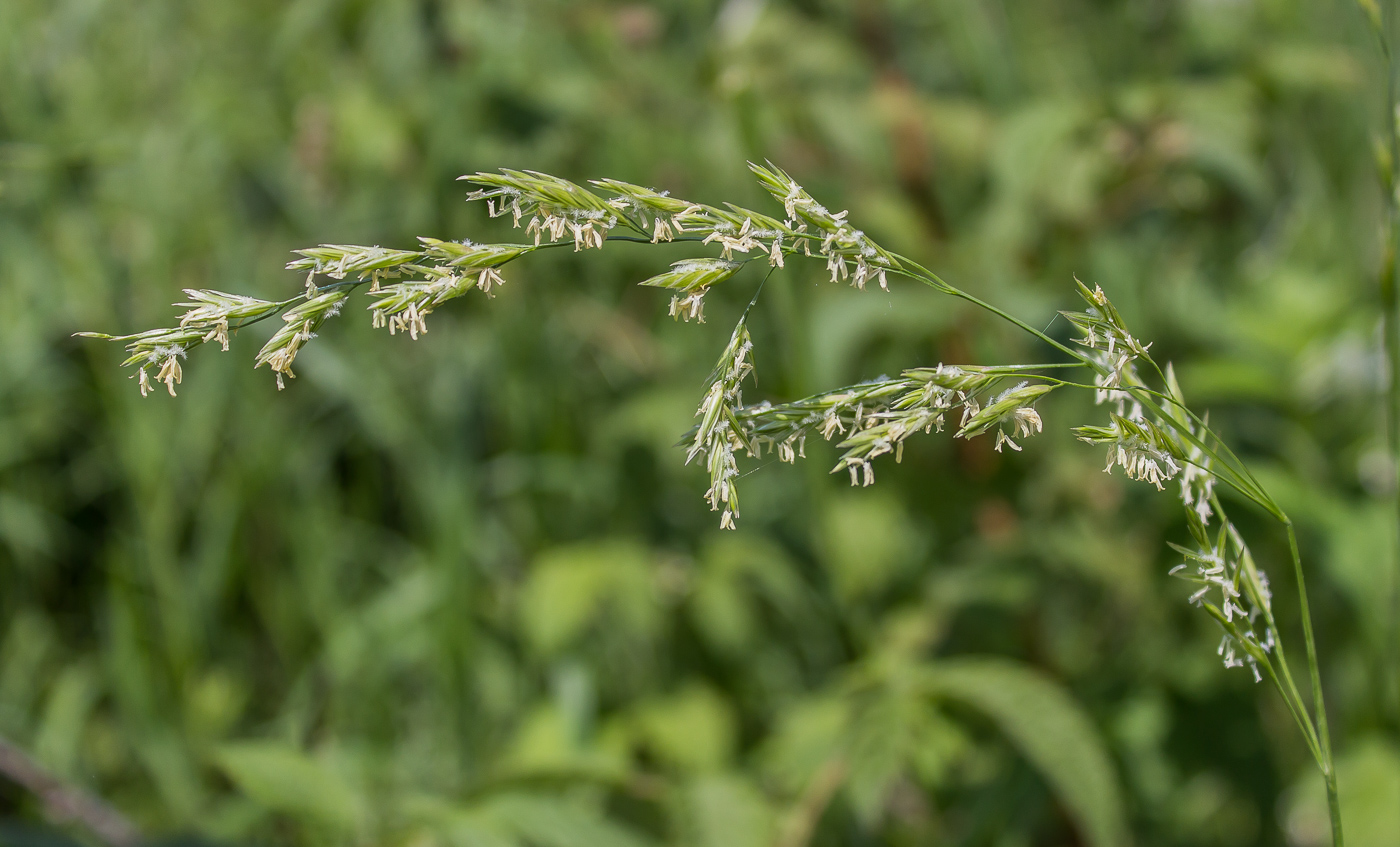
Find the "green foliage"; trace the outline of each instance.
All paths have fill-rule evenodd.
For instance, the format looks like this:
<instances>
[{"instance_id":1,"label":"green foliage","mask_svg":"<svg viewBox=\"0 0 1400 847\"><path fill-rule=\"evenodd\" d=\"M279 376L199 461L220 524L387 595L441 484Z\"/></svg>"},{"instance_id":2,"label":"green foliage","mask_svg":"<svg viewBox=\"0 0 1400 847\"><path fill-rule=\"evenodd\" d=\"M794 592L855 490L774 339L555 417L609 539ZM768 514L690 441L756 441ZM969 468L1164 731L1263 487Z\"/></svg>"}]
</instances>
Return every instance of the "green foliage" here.
<instances>
[{"instance_id":1,"label":"green foliage","mask_svg":"<svg viewBox=\"0 0 1400 847\"><path fill-rule=\"evenodd\" d=\"M549 656L578 643L590 627L598 627L602 637L643 641L654 635L660 623L660 609L655 601L652 569L646 549L634 544L617 542L551 549L535 561L527 581L523 584L520 602L522 635L539 654Z\"/></svg>"},{"instance_id":2,"label":"green foliage","mask_svg":"<svg viewBox=\"0 0 1400 847\"><path fill-rule=\"evenodd\" d=\"M222 746L213 757L236 787L252 800L267 809L306 818L345 834L352 834L364 825L365 799L341 777L335 769L285 745L269 742L243 742Z\"/></svg>"},{"instance_id":3,"label":"green foliage","mask_svg":"<svg viewBox=\"0 0 1400 847\"><path fill-rule=\"evenodd\" d=\"M1395 833L1400 830L1400 810L1393 800L1400 789L1400 755L1389 740L1371 736L1357 739L1350 752L1338 761L1338 777L1344 793L1343 813L1347 842L1360 847L1379 847L1393 842ZM1325 804L1317 802L1320 796L1320 780L1304 778L1290 790L1284 815L1292 840L1299 844L1325 844L1330 837Z\"/></svg>"},{"instance_id":4,"label":"green foliage","mask_svg":"<svg viewBox=\"0 0 1400 847\"><path fill-rule=\"evenodd\" d=\"M990 717L1037 768L1060 798L1088 844L1104 847L1128 843L1128 831L1115 772L1091 722L1068 694L1050 680L1017 664L1001 661L950 658L929 668L928 687L936 694L962 702Z\"/></svg>"}]
</instances>

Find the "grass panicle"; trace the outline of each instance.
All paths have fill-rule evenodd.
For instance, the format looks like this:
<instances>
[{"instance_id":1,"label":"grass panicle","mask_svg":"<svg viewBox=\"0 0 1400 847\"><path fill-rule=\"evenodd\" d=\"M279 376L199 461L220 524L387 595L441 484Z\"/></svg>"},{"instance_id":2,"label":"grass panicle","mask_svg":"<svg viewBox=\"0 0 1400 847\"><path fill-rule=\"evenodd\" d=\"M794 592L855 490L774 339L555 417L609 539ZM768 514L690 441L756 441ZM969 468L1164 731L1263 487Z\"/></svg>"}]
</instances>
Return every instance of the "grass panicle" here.
<instances>
[{"instance_id":1,"label":"grass panicle","mask_svg":"<svg viewBox=\"0 0 1400 847\"><path fill-rule=\"evenodd\" d=\"M698 423L684 438L686 462L704 464L710 481L704 497L724 530L737 527L739 456L758 458L767 450L786 463L804 457L807 437L816 434L843 451L832 473L847 471L852 485L872 485L877 460L890 454L898 462L908 437L952 428L954 437L968 439L995 433L995 449L1023 450L1021 441L1044 430L1036 402L1055 389L1084 389L1106 410L1106 421L1074 427L1078 439L1107 450L1107 465L1160 491L1175 483L1194 545L1173 545L1181 560L1170 573L1188 584L1187 600L1220 624L1219 656L1226 667L1247 667L1258 682L1267 677L1283 698L1327 782L1335 845L1342 843L1333 764L1303 575L1290 520L1228 446L1187 403L1170 365L1158 364L1101 288L1074 281L1085 308L1061 312L1080 336L1069 346L877 244L849 221L848 211L831 212L785 172L771 164L749 166L785 213L781 219L730 204L712 206L672 197L668 193L609 179L590 182L602 194L547 173L511 170L466 176L492 217L509 215L531 243L490 244L422 238L418 251L330 244L303 250L287 268L307 272L305 293L276 303L212 291L191 291L179 326L128 336L87 335L125 342L144 395L150 391L149 367L173 395L187 351L215 339L226 349L230 331L280 313L283 324L256 356L256 365L269 365L281 389L299 352L360 286L368 285L373 324L417 338L426 331L426 316L447 302L476 290L489 297L502 282L501 267L541 248L572 245L576 251L604 248L610 240L651 244L684 239L719 250L720 256L684 259L640 284L672 291L671 316L702 321L704 296L755 259L765 259L772 273L797 256L823 261L832 281L888 289L890 276L906 277L979 306L1025 330L1068 361L994 366L939 364L782 403L743 404L742 384L753 371L752 302L735 327L697 406ZM1270 583L1219 499L1219 486L1232 488L1276 517L1288 534L1299 592L1313 701L1311 710L1294 683L1273 613ZM1090 381L1077 382L1058 375L1078 368Z\"/></svg>"}]
</instances>

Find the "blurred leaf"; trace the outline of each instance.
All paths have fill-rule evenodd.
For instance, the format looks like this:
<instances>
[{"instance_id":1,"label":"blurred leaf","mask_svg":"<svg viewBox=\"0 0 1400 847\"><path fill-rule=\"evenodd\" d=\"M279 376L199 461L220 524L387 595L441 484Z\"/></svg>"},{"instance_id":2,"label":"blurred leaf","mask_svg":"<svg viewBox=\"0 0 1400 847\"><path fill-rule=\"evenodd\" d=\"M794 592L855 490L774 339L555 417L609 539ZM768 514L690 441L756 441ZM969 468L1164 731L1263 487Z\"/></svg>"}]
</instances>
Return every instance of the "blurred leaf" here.
<instances>
[{"instance_id":1,"label":"blurred leaf","mask_svg":"<svg viewBox=\"0 0 1400 847\"><path fill-rule=\"evenodd\" d=\"M1116 773L1096 729L1084 712L1063 688L1037 671L1004 659L948 659L928 665L927 690L936 696L958 701L987 715L1040 773L1091 847L1122 847L1128 843L1128 828Z\"/></svg>"},{"instance_id":2,"label":"blurred leaf","mask_svg":"<svg viewBox=\"0 0 1400 847\"><path fill-rule=\"evenodd\" d=\"M1355 740L1336 761L1338 786L1346 844L1352 847L1392 847L1400 830L1400 751L1389 739L1370 734ZM1322 847L1332 842L1325 787L1321 775L1310 766L1290 790L1283 811L1290 843L1296 847Z\"/></svg>"},{"instance_id":3,"label":"blurred leaf","mask_svg":"<svg viewBox=\"0 0 1400 847\"><path fill-rule=\"evenodd\" d=\"M882 493L862 492L858 494L841 494L830 498L820 525L822 548L838 596L845 602L854 603L880 591L904 569L911 564L916 553L918 539L899 500Z\"/></svg>"},{"instance_id":4,"label":"blurred leaf","mask_svg":"<svg viewBox=\"0 0 1400 847\"><path fill-rule=\"evenodd\" d=\"M896 287L878 299L861 296L862 292L840 290L811 304L811 344L805 359L811 378L824 385L833 385L871 378L877 374L859 372L853 368L865 349L891 339L924 340L948 326L954 315L943 302L929 296L926 290Z\"/></svg>"},{"instance_id":5,"label":"blurred leaf","mask_svg":"<svg viewBox=\"0 0 1400 847\"><path fill-rule=\"evenodd\" d=\"M220 746L215 756L215 762L248 797L268 808L342 830L356 830L365 823L367 808L365 799L332 768L294 748L274 742L249 741Z\"/></svg>"},{"instance_id":6,"label":"blurred leaf","mask_svg":"<svg viewBox=\"0 0 1400 847\"><path fill-rule=\"evenodd\" d=\"M926 723L936 721L931 704L915 689L901 692L883 691L853 714L847 733L845 755L847 763L846 788L856 815L869 827L880 819L895 783L905 776L916 756L937 755L938 745L925 736Z\"/></svg>"},{"instance_id":7,"label":"blurred leaf","mask_svg":"<svg viewBox=\"0 0 1400 847\"><path fill-rule=\"evenodd\" d=\"M65 778L76 777L84 731L99 693L99 682L93 669L83 662L64 669L58 677L46 703L43 719L36 734L35 753L44 764L55 773Z\"/></svg>"},{"instance_id":8,"label":"blurred leaf","mask_svg":"<svg viewBox=\"0 0 1400 847\"><path fill-rule=\"evenodd\" d=\"M686 833L685 843L694 847L767 847L773 843L774 815L762 792L739 774L724 773L703 776L690 783L684 790Z\"/></svg>"},{"instance_id":9,"label":"blurred leaf","mask_svg":"<svg viewBox=\"0 0 1400 847\"><path fill-rule=\"evenodd\" d=\"M503 772L510 775L534 773L542 774L563 773L606 779L619 779L626 773L627 765L624 748L599 742L612 740L583 735L577 722L556 704L540 705L526 716L498 763Z\"/></svg>"},{"instance_id":10,"label":"blurred leaf","mask_svg":"<svg viewBox=\"0 0 1400 847\"><path fill-rule=\"evenodd\" d=\"M732 710L726 700L707 686L692 684L671 695L641 704L634 719L636 730L652 754L662 761L685 772L700 772L713 771L727 764L732 755L736 740L736 727Z\"/></svg>"},{"instance_id":11,"label":"blurred leaf","mask_svg":"<svg viewBox=\"0 0 1400 847\"><path fill-rule=\"evenodd\" d=\"M432 648L427 641L428 632L421 622L444 600L438 575L426 570L406 571L360 608L348 610L331 635L327 651L331 671L339 677L349 680L364 672L366 664L408 664Z\"/></svg>"},{"instance_id":12,"label":"blurred leaf","mask_svg":"<svg viewBox=\"0 0 1400 847\"><path fill-rule=\"evenodd\" d=\"M556 548L541 555L534 564L522 592L521 609L525 634L538 652L548 655L557 652L575 640L593 623L603 622L604 629L632 637L648 637L660 623L649 556L645 549L631 542L611 541Z\"/></svg>"},{"instance_id":13,"label":"blurred leaf","mask_svg":"<svg viewBox=\"0 0 1400 847\"><path fill-rule=\"evenodd\" d=\"M1273 44L1266 47L1260 60L1264 72L1273 83L1287 90L1299 93L1320 93L1335 89L1343 90L1356 88L1362 80L1363 70L1355 57L1341 47L1326 47L1302 43L1294 44Z\"/></svg>"},{"instance_id":14,"label":"blurred leaf","mask_svg":"<svg viewBox=\"0 0 1400 847\"><path fill-rule=\"evenodd\" d=\"M648 847L651 841L625 827L610 821L602 815L586 807L549 796L525 794L507 794L490 798L479 805L483 814L508 826L533 847Z\"/></svg>"},{"instance_id":15,"label":"blurred leaf","mask_svg":"<svg viewBox=\"0 0 1400 847\"><path fill-rule=\"evenodd\" d=\"M1004 255L1014 254L1034 237L1048 211L1072 219L1088 214L1094 203L1106 163L1102 151L1086 146L1082 134L1094 116L1087 104L1068 99L1034 100L1004 119L992 146L991 167L996 194L986 214L983 237L989 250Z\"/></svg>"},{"instance_id":16,"label":"blurred leaf","mask_svg":"<svg viewBox=\"0 0 1400 847\"><path fill-rule=\"evenodd\" d=\"M247 703L247 692L241 679L226 670L212 669L191 684L187 697L187 714L191 733L213 739L219 739L234 725Z\"/></svg>"},{"instance_id":17,"label":"blurred leaf","mask_svg":"<svg viewBox=\"0 0 1400 847\"><path fill-rule=\"evenodd\" d=\"M993 134L993 118L985 106L975 101L937 97L927 99L924 121L935 144L941 154L956 163L960 172L971 171L975 174L985 164L988 153L988 142Z\"/></svg>"},{"instance_id":18,"label":"blurred leaf","mask_svg":"<svg viewBox=\"0 0 1400 847\"><path fill-rule=\"evenodd\" d=\"M1379 649L1393 626L1393 607L1387 592L1377 588L1381 577L1381 552L1393 543L1395 515L1389 504L1370 502L1355 502L1338 498L1324 514L1328 527L1328 554L1323 561L1338 588L1345 592L1357 612L1359 620Z\"/></svg>"},{"instance_id":19,"label":"blurred leaf","mask_svg":"<svg viewBox=\"0 0 1400 847\"><path fill-rule=\"evenodd\" d=\"M509 822L500 819L478 804L461 804L442 797L411 794L401 799L396 812L415 827L419 827L439 837L442 841L455 847L522 847L522 842Z\"/></svg>"},{"instance_id":20,"label":"blurred leaf","mask_svg":"<svg viewBox=\"0 0 1400 847\"><path fill-rule=\"evenodd\" d=\"M845 698L825 696L805 700L789 705L780 715L775 729L766 742L762 752L762 759L766 770L776 782L790 792L795 793L802 790L823 765L844 752L845 735L852 707Z\"/></svg>"},{"instance_id":21,"label":"blurred leaf","mask_svg":"<svg viewBox=\"0 0 1400 847\"><path fill-rule=\"evenodd\" d=\"M1163 143L1170 153L1184 156L1201 170L1218 178L1248 201L1258 203L1267 199L1269 181L1255 150L1259 135L1258 111L1254 106L1255 90L1242 79L1227 79L1216 82L1181 86L1174 91L1174 109L1180 115L1182 135L1179 141L1171 136Z\"/></svg>"},{"instance_id":22,"label":"blurred leaf","mask_svg":"<svg viewBox=\"0 0 1400 847\"><path fill-rule=\"evenodd\" d=\"M50 555L54 551L55 523L52 517L44 512L37 504L10 491L0 490L0 541L11 549L12 555L21 560Z\"/></svg>"},{"instance_id":23,"label":"blurred leaf","mask_svg":"<svg viewBox=\"0 0 1400 847\"><path fill-rule=\"evenodd\" d=\"M798 619L806 609L811 599L790 558L782 548L761 537L724 533L707 539L699 558L688 608L693 623L716 648L740 654L752 645L763 623L764 609L772 608L789 621Z\"/></svg>"}]
</instances>

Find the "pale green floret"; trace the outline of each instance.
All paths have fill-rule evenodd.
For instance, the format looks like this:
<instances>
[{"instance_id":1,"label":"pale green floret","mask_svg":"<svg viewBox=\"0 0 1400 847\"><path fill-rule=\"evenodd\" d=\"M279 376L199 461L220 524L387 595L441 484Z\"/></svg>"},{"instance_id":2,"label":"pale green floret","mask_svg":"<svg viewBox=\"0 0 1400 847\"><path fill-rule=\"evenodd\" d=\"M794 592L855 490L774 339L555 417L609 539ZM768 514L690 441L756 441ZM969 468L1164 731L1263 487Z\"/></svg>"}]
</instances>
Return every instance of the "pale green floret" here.
<instances>
[{"instance_id":1,"label":"pale green floret","mask_svg":"<svg viewBox=\"0 0 1400 847\"><path fill-rule=\"evenodd\" d=\"M590 182L607 192L618 196L608 204L618 209L631 208L644 208L653 213L670 216L682 213L689 209L696 207L696 204L670 196L669 192L652 189L617 180L601 179Z\"/></svg>"},{"instance_id":2,"label":"pale green floret","mask_svg":"<svg viewBox=\"0 0 1400 847\"><path fill-rule=\"evenodd\" d=\"M650 233L652 243L663 241L672 241L677 233L685 231L682 217L701 210L705 207L669 196L669 192L659 191L616 180L604 179L591 181L593 185L617 196L607 201L608 205L622 213L639 228L642 234Z\"/></svg>"},{"instance_id":3,"label":"pale green floret","mask_svg":"<svg viewBox=\"0 0 1400 847\"><path fill-rule=\"evenodd\" d=\"M1162 490L1162 482L1174 478L1181 469L1181 461L1184 457L1180 444L1159 424L1143 419L1133 419L1117 414L1111 414L1109 427L1083 426L1074 428L1073 432L1079 440L1094 444L1106 444L1110 446L1108 461L1105 471L1111 471L1114 465L1119 465L1130 478L1146 481Z\"/></svg>"},{"instance_id":4,"label":"pale green floret","mask_svg":"<svg viewBox=\"0 0 1400 847\"><path fill-rule=\"evenodd\" d=\"M353 273L358 279L370 278L376 286L381 278L398 276L405 268L424 256L422 252L350 245L320 245L319 247L293 251L304 257L286 264L288 270L307 270L307 288L309 297L315 295L314 277L318 274L324 274L338 281Z\"/></svg>"},{"instance_id":5,"label":"pale green floret","mask_svg":"<svg viewBox=\"0 0 1400 847\"><path fill-rule=\"evenodd\" d=\"M327 318L338 314L349 295L349 290L339 289L324 293L303 302L282 314L284 324L257 354L255 368L267 364L274 372L279 390L285 389L284 376L296 378L290 367L303 344L315 337L315 331Z\"/></svg>"},{"instance_id":6,"label":"pale green floret","mask_svg":"<svg viewBox=\"0 0 1400 847\"><path fill-rule=\"evenodd\" d=\"M242 321L261 317L278 309L278 303L261 299L211 290L185 289L185 293L191 300L174 304L189 309L180 319L181 326L196 325L207 325L217 321Z\"/></svg>"},{"instance_id":7,"label":"pale green floret","mask_svg":"<svg viewBox=\"0 0 1400 847\"><path fill-rule=\"evenodd\" d=\"M236 329L245 322L256 320L271 314L281 307L281 303L211 290L184 289L191 301L174 304L189 309L180 319L180 326L206 330L202 342L217 340L225 353L229 348L230 321L235 322L232 328Z\"/></svg>"},{"instance_id":8,"label":"pale green floret","mask_svg":"<svg viewBox=\"0 0 1400 847\"><path fill-rule=\"evenodd\" d=\"M1051 385L1023 383L1005 391L989 402L987 406L974 412L963 421L956 435L963 438L969 438L986 433L994 427L1005 425L1009 421L1015 419L1017 411L1028 407L1045 394L1053 390L1057 386Z\"/></svg>"},{"instance_id":9,"label":"pale green floret","mask_svg":"<svg viewBox=\"0 0 1400 847\"><path fill-rule=\"evenodd\" d=\"M730 278L743 267L742 263L719 259L689 259L673 263L669 271L650 278L638 284L645 286L672 289L681 293L672 296L669 315L689 321L692 317L703 324L703 299L710 287Z\"/></svg>"},{"instance_id":10,"label":"pale green floret","mask_svg":"<svg viewBox=\"0 0 1400 847\"><path fill-rule=\"evenodd\" d=\"M468 241L446 241L421 236L419 240L424 245L426 256L441 261L454 268L481 269L500 266L536 249L530 245L504 244L478 244Z\"/></svg>"},{"instance_id":11,"label":"pale green floret","mask_svg":"<svg viewBox=\"0 0 1400 847\"><path fill-rule=\"evenodd\" d=\"M468 195L468 200L487 199L489 214L494 217L510 213L517 227L525 214L531 216L525 233L534 235L537 247L547 233L551 241L558 241L568 234L572 235L576 250L602 247L607 232L619 223L618 211L601 198L576 184L554 176L537 172L502 169L500 174L480 173L459 178L485 187Z\"/></svg>"},{"instance_id":12,"label":"pale green floret","mask_svg":"<svg viewBox=\"0 0 1400 847\"><path fill-rule=\"evenodd\" d=\"M752 446L746 438L734 411L742 405L741 383L754 368L748 357L753 345L745 321L741 319L717 365L696 414L701 420L695 431L686 459L687 465L698 456L704 456L710 479L710 486L705 495L712 511L722 508L721 529L734 529L738 511L738 493L734 480L738 475L735 451L741 449L753 454Z\"/></svg>"}]
</instances>

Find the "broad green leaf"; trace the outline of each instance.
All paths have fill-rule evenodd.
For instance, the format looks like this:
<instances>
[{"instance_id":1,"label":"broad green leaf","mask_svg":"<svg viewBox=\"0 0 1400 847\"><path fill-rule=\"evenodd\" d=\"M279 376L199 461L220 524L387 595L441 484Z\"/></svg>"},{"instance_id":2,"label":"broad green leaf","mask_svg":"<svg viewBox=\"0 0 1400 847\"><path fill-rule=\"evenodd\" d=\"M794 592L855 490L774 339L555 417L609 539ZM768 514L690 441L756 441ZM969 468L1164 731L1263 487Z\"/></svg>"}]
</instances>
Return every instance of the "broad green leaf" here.
<instances>
[{"instance_id":1,"label":"broad green leaf","mask_svg":"<svg viewBox=\"0 0 1400 847\"><path fill-rule=\"evenodd\" d=\"M343 830L356 830L365 820L366 800L332 768L294 748L274 742L241 742L220 747L215 756L215 762L245 795L267 808Z\"/></svg>"},{"instance_id":2,"label":"broad green leaf","mask_svg":"<svg viewBox=\"0 0 1400 847\"><path fill-rule=\"evenodd\" d=\"M1379 589L1378 582L1384 557L1377 554L1392 545L1395 530L1393 506L1387 502L1361 501L1341 496L1329 498L1314 495L1315 499L1324 502L1327 508L1321 513L1327 523L1328 555L1320 560L1329 576L1355 606L1357 622L1380 650L1388 633L1393 632L1391 596L1389 591Z\"/></svg>"},{"instance_id":3,"label":"broad green leaf","mask_svg":"<svg viewBox=\"0 0 1400 847\"><path fill-rule=\"evenodd\" d=\"M1117 776L1092 722L1066 690L1039 672L1003 659L972 659L945 660L928 665L927 690L936 696L965 704L989 717L1044 778L1090 847L1120 847L1128 843L1128 832Z\"/></svg>"},{"instance_id":4,"label":"broad green leaf","mask_svg":"<svg viewBox=\"0 0 1400 847\"><path fill-rule=\"evenodd\" d=\"M1326 93L1330 90L1342 90L1355 89L1364 78L1365 72L1355 55L1350 51L1340 47L1326 47L1296 44L1271 44L1263 52L1260 63L1262 71L1275 84L1292 94L1311 94Z\"/></svg>"},{"instance_id":5,"label":"broad green leaf","mask_svg":"<svg viewBox=\"0 0 1400 847\"><path fill-rule=\"evenodd\" d=\"M901 780L915 780L927 787L936 787L949 763L961 750L963 738L959 731L918 688L895 685L884 686L877 695L858 705L851 714L845 734L846 790L857 817L873 827L888 807L892 791Z\"/></svg>"},{"instance_id":6,"label":"broad green leaf","mask_svg":"<svg viewBox=\"0 0 1400 847\"><path fill-rule=\"evenodd\" d=\"M437 836L441 842L452 847L525 847L509 823L491 815L489 808L483 810L482 803L460 804L442 797L430 795L409 795L396 805L395 814L413 826ZM414 837L405 838L405 843L416 843Z\"/></svg>"},{"instance_id":7,"label":"broad green leaf","mask_svg":"<svg viewBox=\"0 0 1400 847\"><path fill-rule=\"evenodd\" d=\"M470 815L463 815L442 830L447 842L455 847L523 847L523 842L512 836L503 835L495 829L480 824Z\"/></svg>"},{"instance_id":8,"label":"broad green leaf","mask_svg":"<svg viewBox=\"0 0 1400 847\"><path fill-rule=\"evenodd\" d=\"M0 641L0 713L26 714L42 693L33 683L51 659L56 647L57 637L51 620L33 610L23 610L6 622ZM12 723L5 726L5 730L12 733L18 728Z\"/></svg>"}]
</instances>

